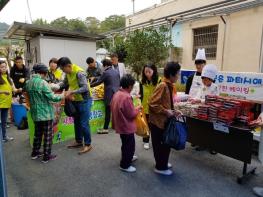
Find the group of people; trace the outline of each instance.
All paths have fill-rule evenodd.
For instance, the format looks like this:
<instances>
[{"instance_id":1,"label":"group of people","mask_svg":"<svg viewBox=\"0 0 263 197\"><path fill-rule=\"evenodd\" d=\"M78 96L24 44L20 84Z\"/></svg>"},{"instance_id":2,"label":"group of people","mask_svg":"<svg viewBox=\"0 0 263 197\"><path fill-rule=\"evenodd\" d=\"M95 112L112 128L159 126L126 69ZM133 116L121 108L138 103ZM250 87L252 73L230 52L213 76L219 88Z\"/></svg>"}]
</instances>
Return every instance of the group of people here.
<instances>
[{"instance_id":1,"label":"group of people","mask_svg":"<svg viewBox=\"0 0 263 197\"><path fill-rule=\"evenodd\" d=\"M155 160L155 167L154 171L159 174L168 175L172 174L172 164L169 163L170 147L166 145L162 142L164 132L168 119L173 116L181 116L181 112L177 110L173 110L174 97L176 96L176 90L175 83L179 77L181 67L179 63L175 62L168 62L164 67L164 76L160 77L158 73L157 68L154 64L146 64L143 68L138 90L134 91L136 82L132 75L127 74L124 64L118 62L118 56L114 53L110 59L104 59L101 65L91 57L87 58L86 62L88 66L86 71L82 68L74 63L67 57L62 57L59 59L52 58L49 63L49 67L43 64L36 64L33 68L33 73L30 78L29 70L22 64L20 56L16 59L15 64L8 75L6 62L0 61L0 103L2 136L4 141L12 140L6 134L6 122L8 111L11 105L12 98L12 94L21 94L22 91L26 92L29 98L31 115L35 125L35 130L33 146L31 157L33 159L43 157L42 162L46 163L57 158L55 154L51 154L54 112L53 103L61 101L65 99L71 101L77 112L74 118L74 123L75 141L67 147L70 148L80 148L78 154L83 154L88 152L92 149L89 122L90 112L92 104L91 92L90 88L98 85L104 83L105 122L103 129L97 132L104 134L108 133L109 124L112 119L112 128L119 134L122 143L121 152L120 170L127 172L135 172L136 168L131 164L138 158L135 155L135 133L136 129L135 118L143 108L150 130L153 152ZM210 64L206 65L205 49L199 49L196 56L195 63L197 69L194 75L189 77L186 85L186 89L185 93L190 95L190 101L193 103L203 102L206 95L218 95L219 93L215 80L217 72L216 66ZM150 137L144 137L143 141L145 150L150 149ZM135 107L133 103L133 99L132 95L141 100L141 105ZM44 152L40 151L42 140L42 136L44 136ZM262 124L262 116L254 123Z\"/></svg>"}]
</instances>

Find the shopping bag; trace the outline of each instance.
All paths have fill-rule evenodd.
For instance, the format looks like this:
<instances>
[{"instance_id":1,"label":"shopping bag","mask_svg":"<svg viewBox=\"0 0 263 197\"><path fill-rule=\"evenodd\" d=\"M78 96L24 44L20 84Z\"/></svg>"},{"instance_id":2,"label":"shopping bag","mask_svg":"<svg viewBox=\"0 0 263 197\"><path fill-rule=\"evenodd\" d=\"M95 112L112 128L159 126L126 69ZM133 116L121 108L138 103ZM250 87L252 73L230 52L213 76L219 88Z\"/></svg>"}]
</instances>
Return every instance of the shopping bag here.
<instances>
[{"instance_id":1,"label":"shopping bag","mask_svg":"<svg viewBox=\"0 0 263 197\"><path fill-rule=\"evenodd\" d=\"M149 133L149 128L146 117L142 109L141 113L140 111L138 115L137 115L135 120L137 129L136 130L136 134L139 136L144 137L148 137L150 132Z\"/></svg>"},{"instance_id":2,"label":"shopping bag","mask_svg":"<svg viewBox=\"0 0 263 197\"><path fill-rule=\"evenodd\" d=\"M171 117L168 121L168 122L167 126L163 135L163 143L167 145L176 150L181 150L185 149L185 146L187 138L187 127L184 119L180 121L175 117Z\"/></svg>"},{"instance_id":3,"label":"shopping bag","mask_svg":"<svg viewBox=\"0 0 263 197\"><path fill-rule=\"evenodd\" d=\"M65 101L64 110L65 114L69 117L73 117L77 114L77 110L76 109L72 102L73 101L67 100Z\"/></svg>"}]
</instances>

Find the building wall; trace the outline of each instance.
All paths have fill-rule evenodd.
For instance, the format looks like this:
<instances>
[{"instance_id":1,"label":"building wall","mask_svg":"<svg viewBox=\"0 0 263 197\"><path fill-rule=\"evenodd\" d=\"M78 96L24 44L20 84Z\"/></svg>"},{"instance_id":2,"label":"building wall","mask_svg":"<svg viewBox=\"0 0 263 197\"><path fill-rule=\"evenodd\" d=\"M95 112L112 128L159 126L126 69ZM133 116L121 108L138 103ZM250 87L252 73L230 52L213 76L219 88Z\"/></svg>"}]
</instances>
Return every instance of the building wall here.
<instances>
[{"instance_id":1,"label":"building wall","mask_svg":"<svg viewBox=\"0 0 263 197\"><path fill-rule=\"evenodd\" d=\"M218 35L217 56L215 60L209 60L206 62L216 64L220 70L228 71L249 72L261 72L260 61L260 53L262 45L261 40L262 34L263 20L258 20L263 17L263 6L260 7L251 9L238 12L225 17L226 21L227 21L226 26L219 17L215 17L201 20L184 23L182 29L182 37L183 59L182 63L185 68L194 68L192 56L193 44L193 29L195 28L218 24L219 26ZM225 46L224 43L224 37L225 39Z\"/></svg>"},{"instance_id":2,"label":"building wall","mask_svg":"<svg viewBox=\"0 0 263 197\"><path fill-rule=\"evenodd\" d=\"M86 58L90 56L96 58L96 42L94 41L76 40L64 39L48 37L41 37L40 39L41 61L46 64L48 64L49 60L53 57L59 58L63 56L66 56L70 58L72 62L86 69Z\"/></svg>"},{"instance_id":3,"label":"building wall","mask_svg":"<svg viewBox=\"0 0 263 197\"><path fill-rule=\"evenodd\" d=\"M25 47L26 49L26 53L25 60L26 58L26 63L27 65L27 60L30 60L31 63L29 65L31 68L35 63L40 62L41 62L41 60L40 55L41 57L40 50L40 42L39 37L36 37L30 40L30 53L27 53L27 47Z\"/></svg>"},{"instance_id":4,"label":"building wall","mask_svg":"<svg viewBox=\"0 0 263 197\"><path fill-rule=\"evenodd\" d=\"M143 22L150 21L150 20L159 18L173 14L185 11L204 6L210 4L216 3L221 1L223 0L176 0L172 1L169 1L161 3L163 4L153 6L153 7L146 9L136 13L133 15L127 16L126 21L126 26L139 24Z\"/></svg>"},{"instance_id":5,"label":"building wall","mask_svg":"<svg viewBox=\"0 0 263 197\"><path fill-rule=\"evenodd\" d=\"M229 71L250 72L259 72L263 71L262 65L263 63L262 41L263 29L263 6L253 8L233 13L224 17L226 21L226 26L219 16L199 19L177 24L173 27L172 34L172 41L175 46L182 48L182 64L185 69L194 69L194 60L192 59L193 43L193 29L217 24L219 25L218 32L218 39L216 59L206 61L217 65L219 70ZM131 18L131 25L137 24L176 13L192 9L214 3L220 2L222 0L204 0L200 1L192 0L175 0L173 1L164 2L161 4L156 6L127 17L126 23L129 23L129 19Z\"/></svg>"}]
</instances>

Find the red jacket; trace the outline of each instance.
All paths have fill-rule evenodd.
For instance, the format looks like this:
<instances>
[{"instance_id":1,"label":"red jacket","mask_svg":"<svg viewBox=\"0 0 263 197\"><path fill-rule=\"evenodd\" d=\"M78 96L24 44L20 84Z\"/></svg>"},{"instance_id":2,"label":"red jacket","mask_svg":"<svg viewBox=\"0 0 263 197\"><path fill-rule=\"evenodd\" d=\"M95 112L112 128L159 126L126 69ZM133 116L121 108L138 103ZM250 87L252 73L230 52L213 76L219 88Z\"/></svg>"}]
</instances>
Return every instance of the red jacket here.
<instances>
[{"instance_id":1,"label":"red jacket","mask_svg":"<svg viewBox=\"0 0 263 197\"><path fill-rule=\"evenodd\" d=\"M139 112L139 110L136 110L133 104L132 99L130 95L126 90L122 89L119 90L119 91L115 93L111 102L112 121L112 125L113 129L115 129L117 133L122 134L130 134L135 133L136 129L135 119L137 115Z\"/></svg>"}]
</instances>

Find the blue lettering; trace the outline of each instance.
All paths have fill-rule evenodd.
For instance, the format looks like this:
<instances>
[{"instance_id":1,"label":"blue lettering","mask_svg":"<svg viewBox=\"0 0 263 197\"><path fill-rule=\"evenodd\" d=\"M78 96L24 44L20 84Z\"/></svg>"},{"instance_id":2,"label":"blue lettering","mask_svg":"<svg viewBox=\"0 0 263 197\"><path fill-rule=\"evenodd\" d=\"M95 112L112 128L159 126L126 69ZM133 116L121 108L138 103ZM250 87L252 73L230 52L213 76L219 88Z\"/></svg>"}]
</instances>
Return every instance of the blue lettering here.
<instances>
[{"instance_id":1,"label":"blue lettering","mask_svg":"<svg viewBox=\"0 0 263 197\"><path fill-rule=\"evenodd\" d=\"M227 82L230 83L234 82L234 78L231 76L227 76Z\"/></svg>"},{"instance_id":2,"label":"blue lettering","mask_svg":"<svg viewBox=\"0 0 263 197\"><path fill-rule=\"evenodd\" d=\"M254 78L252 83L255 85L261 85L262 83L262 79Z\"/></svg>"},{"instance_id":3,"label":"blue lettering","mask_svg":"<svg viewBox=\"0 0 263 197\"><path fill-rule=\"evenodd\" d=\"M236 83L242 83L243 79L240 77L236 77L235 80Z\"/></svg>"},{"instance_id":4,"label":"blue lettering","mask_svg":"<svg viewBox=\"0 0 263 197\"><path fill-rule=\"evenodd\" d=\"M252 81L251 78L249 78L245 77L244 80L244 82L242 83L247 84L245 83L250 84L251 84Z\"/></svg>"}]
</instances>

